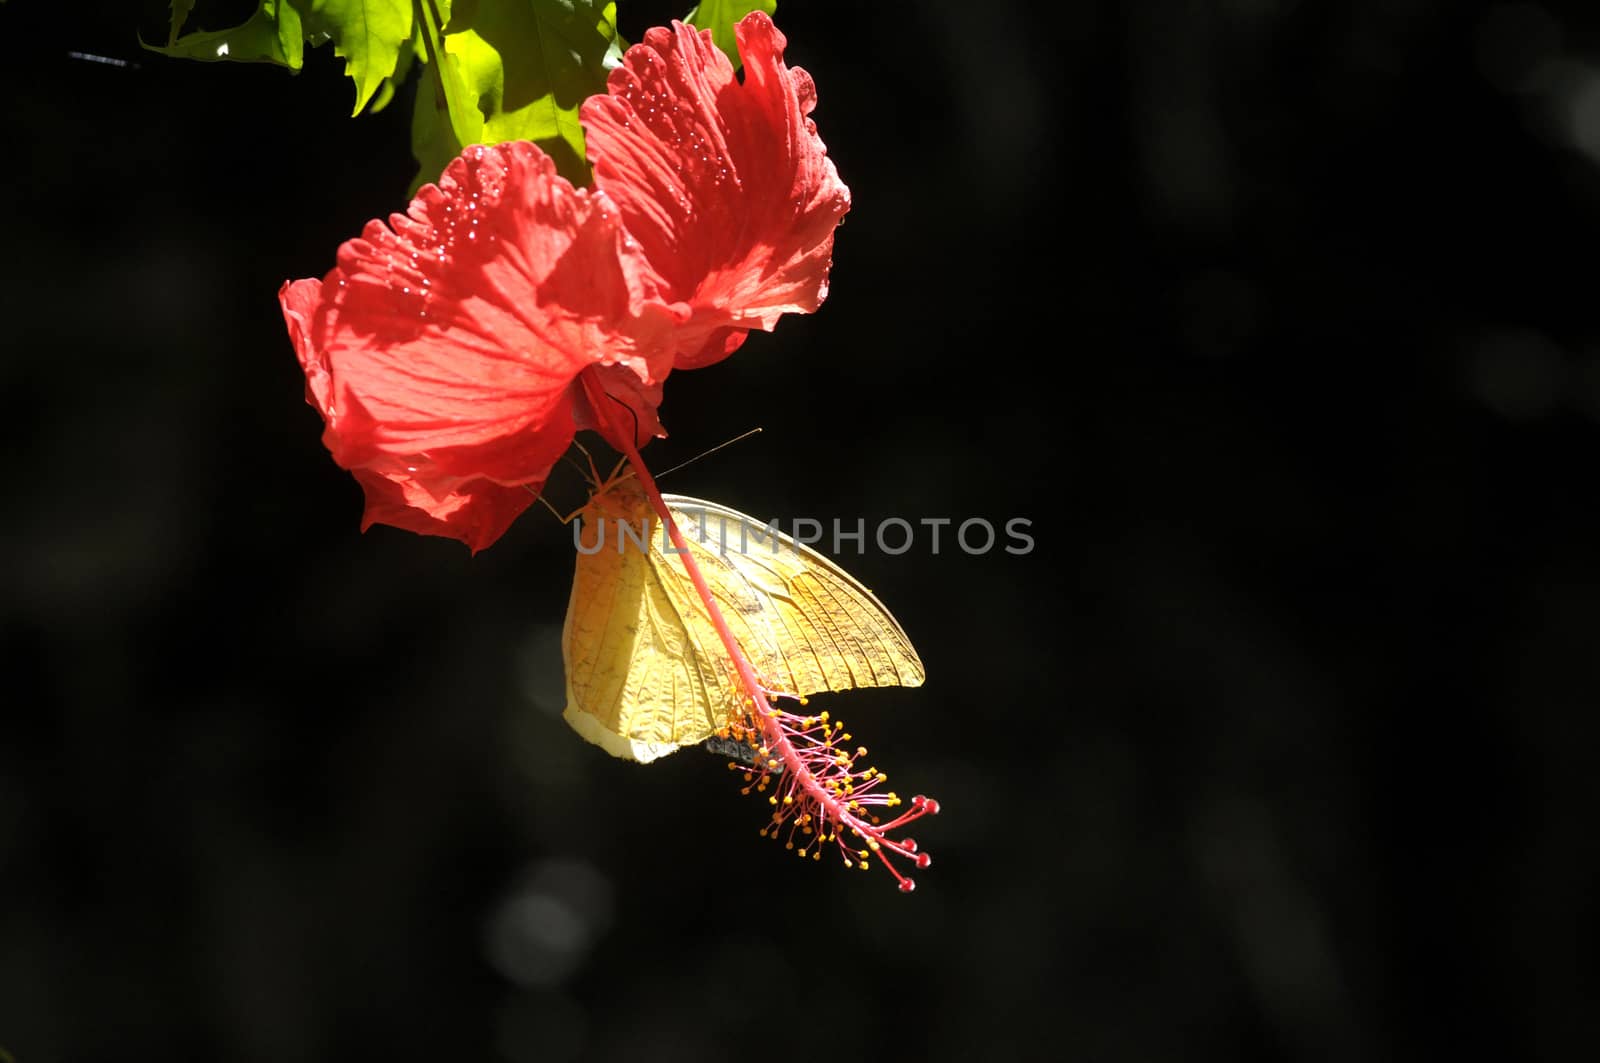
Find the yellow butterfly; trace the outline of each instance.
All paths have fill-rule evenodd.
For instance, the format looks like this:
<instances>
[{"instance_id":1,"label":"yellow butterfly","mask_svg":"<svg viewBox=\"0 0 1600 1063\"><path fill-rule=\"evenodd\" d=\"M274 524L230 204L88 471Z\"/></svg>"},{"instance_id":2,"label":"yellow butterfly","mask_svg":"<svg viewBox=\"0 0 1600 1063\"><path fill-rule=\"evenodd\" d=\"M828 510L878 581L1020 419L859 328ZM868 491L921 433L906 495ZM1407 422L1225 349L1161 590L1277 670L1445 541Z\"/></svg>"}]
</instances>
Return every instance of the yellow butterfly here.
<instances>
[{"instance_id":1,"label":"yellow butterfly","mask_svg":"<svg viewBox=\"0 0 1600 1063\"><path fill-rule=\"evenodd\" d=\"M598 488L581 512L583 532L562 642L567 681L566 721L584 738L620 758L647 762L705 740L743 715L749 702L727 653L668 536L632 472L618 472ZM759 521L714 503L676 495L662 495L741 649L769 689L797 696L856 688L922 685L926 671L904 631L875 596L828 558Z\"/></svg>"}]
</instances>

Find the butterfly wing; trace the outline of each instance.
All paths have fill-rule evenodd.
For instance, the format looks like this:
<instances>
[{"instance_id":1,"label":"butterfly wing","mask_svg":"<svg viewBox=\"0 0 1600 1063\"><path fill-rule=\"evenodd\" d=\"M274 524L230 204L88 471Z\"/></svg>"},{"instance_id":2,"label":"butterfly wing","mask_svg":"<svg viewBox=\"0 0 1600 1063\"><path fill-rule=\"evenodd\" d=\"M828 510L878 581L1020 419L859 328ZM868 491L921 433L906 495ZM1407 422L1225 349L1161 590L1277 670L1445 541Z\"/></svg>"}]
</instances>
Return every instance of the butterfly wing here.
<instances>
[{"instance_id":1,"label":"butterfly wing","mask_svg":"<svg viewBox=\"0 0 1600 1063\"><path fill-rule=\"evenodd\" d=\"M648 762L713 734L735 710L726 654L702 607L686 614L661 580L656 559L661 532L647 503L624 487L596 495L584 512L586 550L579 553L562 639L567 685L566 720L581 736L623 759ZM637 545L646 534L653 545L648 552ZM625 527L640 538L622 538Z\"/></svg>"},{"instance_id":2,"label":"butterfly wing","mask_svg":"<svg viewBox=\"0 0 1600 1063\"><path fill-rule=\"evenodd\" d=\"M800 695L884 686L920 687L926 671L903 629L875 596L829 558L754 518L718 504L677 495L662 496L676 519L741 647L765 682L784 692ZM658 568L671 564L681 574L681 562L660 554L658 542L652 552ZM693 592L686 575L667 584ZM679 593L674 595L682 609L688 605Z\"/></svg>"},{"instance_id":3,"label":"butterfly wing","mask_svg":"<svg viewBox=\"0 0 1600 1063\"><path fill-rule=\"evenodd\" d=\"M609 537L595 553L580 552L563 637L569 695L564 717L583 737L621 758L648 761L709 737L740 711L743 695L730 660L683 565L636 486L625 483L596 496L585 511L586 526L603 519ZM926 673L909 640L882 604L854 579L823 555L739 512L694 498L663 495L734 637L762 679L777 690L800 695L875 686L920 686ZM646 551L630 539L617 548L620 520L648 535Z\"/></svg>"}]
</instances>

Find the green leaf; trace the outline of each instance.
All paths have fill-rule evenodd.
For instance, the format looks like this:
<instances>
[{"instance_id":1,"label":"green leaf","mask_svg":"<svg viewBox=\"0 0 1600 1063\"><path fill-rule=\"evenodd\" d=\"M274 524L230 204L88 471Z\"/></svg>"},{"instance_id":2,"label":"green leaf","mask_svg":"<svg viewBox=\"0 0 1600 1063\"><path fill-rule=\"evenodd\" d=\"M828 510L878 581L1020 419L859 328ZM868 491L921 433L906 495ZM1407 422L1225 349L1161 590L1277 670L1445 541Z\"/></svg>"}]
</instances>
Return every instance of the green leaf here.
<instances>
[{"instance_id":1,"label":"green leaf","mask_svg":"<svg viewBox=\"0 0 1600 1063\"><path fill-rule=\"evenodd\" d=\"M393 74L384 79L368 107L368 113L377 113L383 110L393 99L398 88L408 77L416 59L417 38L414 34L413 38L400 46L397 62Z\"/></svg>"},{"instance_id":2,"label":"green leaf","mask_svg":"<svg viewBox=\"0 0 1600 1063\"><path fill-rule=\"evenodd\" d=\"M175 43L188 16L193 7L194 0L171 0L171 25L168 42L169 47Z\"/></svg>"},{"instance_id":3,"label":"green leaf","mask_svg":"<svg viewBox=\"0 0 1600 1063\"><path fill-rule=\"evenodd\" d=\"M346 59L346 72L356 84L356 102L352 114L359 114L378 92L384 81L396 73L401 49L412 39L414 9L410 0L314 0L305 15L305 28L308 37L325 33L333 42L336 55Z\"/></svg>"},{"instance_id":4,"label":"green leaf","mask_svg":"<svg viewBox=\"0 0 1600 1063\"><path fill-rule=\"evenodd\" d=\"M587 97L604 92L607 72L620 63L624 43L616 30L614 2L595 0L262 0L251 19L231 29L182 33L196 0L172 0L172 28L167 46L145 46L166 55L210 61L229 60L274 62L295 71L302 67L304 46L332 42L356 88L355 113L386 107L414 62L432 68L418 90L412 124L413 149L421 167L418 180L432 180L467 145L526 139L539 143L555 160L560 172L578 185L590 182L578 109ZM771 4L717 4L719 10L773 9Z\"/></svg>"},{"instance_id":5,"label":"green leaf","mask_svg":"<svg viewBox=\"0 0 1600 1063\"><path fill-rule=\"evenodd\" d=\"M178 36L167 46L144 45L147 49L171 56L206 61L259 61L272 62L297 71L302 67L303 37L300 14L290 0L262 0L261 7L242 25L227 30L203 31ZM177 25L180 4L174 4L174 18ZM184 6L183 15L187 16L189 6Z\"/></svg>"},{"instance_id":6,"label":"green leaf","mask_svg":"<svg viewBox=\"0 0 1600 1063\"><path fill-rule=\"evenodd\" d=\"M776 11L776 0L703 0L684 17L684 22L699 29L711 29L715 45L731 60L735 71L741 67L741 60L738 52L734 26L752 11L759 10L770 16Z\"/></svg>"},{"instance_id":7,"label":"green leaf","mask_svg":"<svg viewBox=\"0 0 1600 1063\"><path fill-rule=\"evenodd\" d=\"M421 180L432 180L447 161L464 146L524 139L535 141L555 159L559 171L579 186L590 181L578 111L587 97L604 91L607 72L620 62L621 46L615 23L615 4L596 0L455 0L441 36L429 39L431 58L436 57L437 93L419 92L413 124L413 148L422 167Z\"/></svg>"},{"instance_id":8,"label":"green leaf","mask_svg":"<svg viewBox=\"0 0 1600 1063\"><path fill-rule=\"evenodd\" d=\"M231 29L180 34L195 0L172 0L172 25L167 46L145 46L165 55L209 61L227 60L273 62L296 71L302 67L304 44L333 43L335 54L346 60L346 72L356 84L355 113L360 113L383 89L386 80L396 77L403 50L413 38L413 0L261 0L260 7L245 23ZM392 84L383 100L392 95Z\"/></svg>"}]
</instances>

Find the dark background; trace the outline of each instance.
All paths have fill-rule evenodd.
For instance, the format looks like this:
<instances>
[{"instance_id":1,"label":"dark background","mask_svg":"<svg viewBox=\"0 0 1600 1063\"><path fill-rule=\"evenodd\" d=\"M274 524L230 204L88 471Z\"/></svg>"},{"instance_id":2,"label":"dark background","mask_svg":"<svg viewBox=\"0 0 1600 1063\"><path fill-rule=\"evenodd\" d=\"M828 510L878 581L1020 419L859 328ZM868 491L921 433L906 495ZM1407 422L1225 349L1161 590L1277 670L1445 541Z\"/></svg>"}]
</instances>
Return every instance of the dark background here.
<instances>
[{"instance_id":1,"label":"dark background","mask_svg":"<svg viewBox=\"0 0 1600 1063\"><path fill-rule=\"evenodd\" d=\"M937 861L908 898L886 876L797 861L755 836L765 814L712 758L691 750L646 769L608 759L562 724L558 641L574 556L567 532L536 508L485 554L384 528L359 537L360 490L326 455L274 299L283 279L324 273L340 241L406 202L409 91L385 114L349 120L352 88L327 48L309 53L306 72L166 60L136 47L162 33L165 5L12 3L0 10L6 512L0 531L5 709L0 727L0 1044L21 1062L143 1060L894 1058L1273 1059L1440 1058L1470 1047L1504 1058L1586 1057L1596 1041L1594 781L1600 514L1592 499L1600 438L1600 13L1590 1L1512 6L1421 0L1096 3L875 4L784 2L777 20L819 88L818 126L854 196L827 303L712 369L671 378L658 470L757 424L765 433L672 476L666 486L765 516L1032 519L1032 554L844 551L839 558L895 610L930 666L927 686L831 699L902 791L938 795L946 813L915 832ZM623 1L630 40L678 7ZM575 475L549 488L566 509L584 498ZM128 59L137 69L71 59L68 50Z\"/></svg>"}]
</instances>

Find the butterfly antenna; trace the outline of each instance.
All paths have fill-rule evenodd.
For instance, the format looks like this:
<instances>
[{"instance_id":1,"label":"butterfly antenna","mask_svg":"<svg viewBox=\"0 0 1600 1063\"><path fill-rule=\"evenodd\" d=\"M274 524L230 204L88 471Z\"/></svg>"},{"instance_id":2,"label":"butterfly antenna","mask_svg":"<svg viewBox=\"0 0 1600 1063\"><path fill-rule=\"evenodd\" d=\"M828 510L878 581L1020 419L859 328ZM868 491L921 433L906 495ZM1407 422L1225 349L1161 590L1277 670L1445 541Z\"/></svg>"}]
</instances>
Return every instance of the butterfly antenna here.
<instances>
[{"instance_id":1,"label":"butterfly antenna","mask_svg":"<svg viewBox=\"0 0 1600 1063\"><path fill-rule=\"evenodd\" d=\"M655 475L659 479L711 455L725 448L762 432L762 428L758 426L723 442Z\"/></svg>"}]
</instances>

